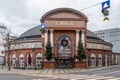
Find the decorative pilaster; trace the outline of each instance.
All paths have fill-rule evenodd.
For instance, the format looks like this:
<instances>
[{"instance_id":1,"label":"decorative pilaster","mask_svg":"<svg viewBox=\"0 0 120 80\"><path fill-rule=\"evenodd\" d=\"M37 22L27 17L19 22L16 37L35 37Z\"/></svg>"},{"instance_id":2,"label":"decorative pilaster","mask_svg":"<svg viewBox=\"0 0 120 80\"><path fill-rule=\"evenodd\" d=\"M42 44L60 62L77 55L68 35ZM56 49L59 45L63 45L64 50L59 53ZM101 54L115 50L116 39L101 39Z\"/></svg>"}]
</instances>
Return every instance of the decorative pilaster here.
<instances>
[{"instance_id":1,"label":"decorative pilaster","mask_svg":"<svg viewBox=\"0 0 120 80\"><path fill-rule=\"evenodd\" d=\"M50 40L52 48L53 46L53 38L54 40L53 34L54 30L50 30Z\"/></svg>"},{"instance_id":2,"label":"decorative pilaster","mask_svg":"<svg viewBox=\"0 0 120 80\"><path fill-rule=\"evenodd\" d=\"M109 66L107 65L108 63L107 64L108 61L108 57L109 56L105 55L105 66Z\"/></svg>"},{"instance_id":3,"label":"decorative pilaster","mask_svg":"<svg viewBox=\"0 0 120 80\"><path fill-rule=\"evenodd\" d=\"M112 66L114 63L113 59L114 61L113 55L112 53Z\"/></svg>"},{"instance_id":4,"label":"decorative pilaster","mask_svg":"<svg viewBox=\"0 0 120 80\"><path fill-rule=\"evenodd\" d=\"M79 40L79 34L80 30L76 30L76 51L77 49L77 48Z\"/></svg>"},{"instance_id":5,"label":"decorative pilaster","mask_svg":"<svg viewBox=\"0 0 120 80\"><path fill-rule=\"evenodd\" d=\"M85 31L84 30L80 31L82 32L82 37L81 35L82 39L83 46L85 46Z\"/></svg>"},{"instance_id":6,"label":"decorative pilaster","mask_svg":"<svg viewBox=\"0 0 120 80\"><path fill-rule=\"evenodd\" d=\"M115 56L116 62L117 65L117 55Z\"/></svg>"},{"instance_id":7,"label":"decorative pilaster","mask_svg":"<svg viewBox=\"0 0 120 80\"><path fill-rule=\"evenodd\" d=\"M45 42L44 45L45 43L45 47L48 41L48 30L46 30L45 35Z\"/></svg>"}]
</instances>

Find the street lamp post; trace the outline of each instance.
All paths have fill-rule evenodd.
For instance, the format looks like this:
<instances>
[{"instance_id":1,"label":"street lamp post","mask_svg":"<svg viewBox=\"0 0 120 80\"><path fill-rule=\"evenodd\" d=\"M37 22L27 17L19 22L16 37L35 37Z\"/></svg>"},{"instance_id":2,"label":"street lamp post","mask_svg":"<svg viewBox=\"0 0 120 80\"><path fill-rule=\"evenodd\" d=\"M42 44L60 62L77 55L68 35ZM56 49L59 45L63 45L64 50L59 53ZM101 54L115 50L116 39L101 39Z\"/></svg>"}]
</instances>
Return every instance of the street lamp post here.
<instances>
[{"instance_id":1,"label":"street lamp post","mask_svg":"<svg viewBox=\"0 0 120 80\"><path fill-rule=\"evenodd\" d=\"M44 49L45 43L44 45L45 34L46 30L45 29L45 24L43 18L41 21L40 19L41 25L40 24L40 29L42 36L41 34L42 44L42 57L43 55L42 61L44 61Z\"/></svg>"},{"instance_id":2,"label":"street lamp post","mask_svg":"<svg viewBox=\"0 0 120 80\"><path fill-rule=\"evenodd\" d=\"M42 34L42 57L43 55L42 61L44 61L44 38L45 36L43 32Z\"/></svg>"},{"instance_id":3,"label":"street lamp post","mask_svg":"<svg viewBox=\"0 0 120 80\"><path fill-rule=\"evenodd\" d=\"M105 17L104 17L103 21L105 22L109 22L109 18L106 16L109 16L109 11L107 9L103 9L102 12Z\"/></svg>"}]
</instances>

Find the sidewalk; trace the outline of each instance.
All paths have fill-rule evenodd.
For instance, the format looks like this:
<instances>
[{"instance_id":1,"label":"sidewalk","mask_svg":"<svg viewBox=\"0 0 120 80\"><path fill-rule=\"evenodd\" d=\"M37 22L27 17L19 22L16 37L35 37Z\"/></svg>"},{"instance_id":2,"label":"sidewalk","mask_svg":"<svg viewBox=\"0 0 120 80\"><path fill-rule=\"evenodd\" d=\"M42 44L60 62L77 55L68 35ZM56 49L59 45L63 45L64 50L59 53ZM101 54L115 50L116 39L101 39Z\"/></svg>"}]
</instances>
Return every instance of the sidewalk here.
<instances>
[{"instance_id":1,"label":"sidewalk","mask_svg":"<svg viewBox=\"0 0 120 80\"><path fill-rule=\"evenodd\" d=\"M115 65L113 66L106 67L94 68L80 69L76 68L70 69L47 69L33 70L29 70L25 69L27 70L21 69L13 69L12 67L11 71L7 71L9 70L7 68L3 68L3 70L0 65L0 73L8 73L12 74L10 73L17 74L25 74L25 75L29 74L32 75L30 74L34 75L45 74L64 74L77 73L91 71L99 70L115 67L113 68L118 67L120 67L120 65Z\"/></svg>"}]
</instances>

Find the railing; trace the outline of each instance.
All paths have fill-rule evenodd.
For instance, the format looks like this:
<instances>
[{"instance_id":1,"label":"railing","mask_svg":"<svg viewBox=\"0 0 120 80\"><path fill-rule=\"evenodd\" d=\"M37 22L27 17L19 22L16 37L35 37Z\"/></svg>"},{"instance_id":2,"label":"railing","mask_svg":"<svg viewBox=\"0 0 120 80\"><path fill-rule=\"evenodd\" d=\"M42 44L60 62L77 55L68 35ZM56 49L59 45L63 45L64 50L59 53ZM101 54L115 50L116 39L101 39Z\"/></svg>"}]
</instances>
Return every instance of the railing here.
<instances>
[{"instance_id":1,"label":"railing","mask_svg":"<svg viewBox=\"0 0 120 80\"><path fill-rule=\"evenodd\" d=\"M25 69L23 70L28 69L32 69L36 70L41 69L42 63L38 64L28 64L22 63L24 64L13 64L13 68L18 69Z\"/></svg>"}]
</instances>

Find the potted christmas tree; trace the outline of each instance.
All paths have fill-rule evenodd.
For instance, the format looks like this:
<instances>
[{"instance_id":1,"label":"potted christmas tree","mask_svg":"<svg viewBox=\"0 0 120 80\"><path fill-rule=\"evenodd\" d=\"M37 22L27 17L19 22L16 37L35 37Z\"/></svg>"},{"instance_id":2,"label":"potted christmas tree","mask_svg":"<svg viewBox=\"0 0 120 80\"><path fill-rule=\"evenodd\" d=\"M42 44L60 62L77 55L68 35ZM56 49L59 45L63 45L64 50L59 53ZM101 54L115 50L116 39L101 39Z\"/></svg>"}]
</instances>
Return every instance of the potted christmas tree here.
<instances>
[{"instance_id":1,"label":"potted christmas tree","mask_svg":"<svg viewBox=\"0 0 120 80\"><path fill-rule=\"evenodd\" d=\"M85 50L83 46L83 43L82 42L78 42L77 52L76 56L75 56L77 61L75 61L75 67L78 68L85 68L87 66L87 62L85 61L87 57Z\"/></svg>"},{"instance_id":2,"label":"potted christmas tree","mask_svg":"<svg viewBox=\"0 0 120 80\"><path fill-rule=\"evenodd\" d=\"M53 59L53 55L51 43L49 41L46 46L45 53L44 57L45 55L45 61L43 63L43 68L54 68L55 67Z\"/></svg>"},{"instance_id":3,"label":"potted christmas tree","mask_svg":"<svg viewBox=\"0 0 120 80\"><path fill-rule=\"evenodd\" d=\"M45 53L45 58L47 61L51 61L53 59L53 55L51 43L49 41L46 46Z\"/></svg>"}]
</instances>

